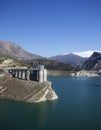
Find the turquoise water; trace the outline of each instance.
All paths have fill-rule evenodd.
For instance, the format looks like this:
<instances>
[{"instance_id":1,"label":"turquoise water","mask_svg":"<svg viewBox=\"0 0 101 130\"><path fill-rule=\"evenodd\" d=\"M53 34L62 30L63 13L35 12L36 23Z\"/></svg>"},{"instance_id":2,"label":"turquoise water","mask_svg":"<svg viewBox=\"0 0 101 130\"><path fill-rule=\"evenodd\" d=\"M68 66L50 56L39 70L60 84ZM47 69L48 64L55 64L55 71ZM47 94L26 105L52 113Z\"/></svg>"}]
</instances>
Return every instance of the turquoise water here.
<instances>
[{"instance_id":1,"label":"turquoise water","mask_svg":"<svg viewBox=\"0 0 101 130\"><path fill-rule=\"evenodd\" d=\"M57 77L53 76L47 78L53 83L52 86L55 91L59 97L59 99L55 101L50 102L52 101L42 102L37 104L33 103L34 104L25 103L21 103L12 101L0 100L0 130L23 130L21 129L28 130L59 130L57 129L63 130L61 129L68 130L100 130L101 128L101 77L89 78L81 78L58 76Z\"/></svg>"}]
</instances>

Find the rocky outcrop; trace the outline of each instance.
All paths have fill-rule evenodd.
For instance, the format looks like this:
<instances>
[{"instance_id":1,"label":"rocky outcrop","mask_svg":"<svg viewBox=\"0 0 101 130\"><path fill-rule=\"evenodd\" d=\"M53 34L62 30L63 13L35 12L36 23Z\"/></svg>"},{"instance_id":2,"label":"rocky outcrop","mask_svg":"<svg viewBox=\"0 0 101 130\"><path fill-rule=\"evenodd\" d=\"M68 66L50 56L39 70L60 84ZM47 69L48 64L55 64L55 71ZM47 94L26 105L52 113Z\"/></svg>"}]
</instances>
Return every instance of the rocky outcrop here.
<instances>
[{"instance_id":1,"label":"rocky outcrop","mask_svg":"<svg viewBox=\"0 0 101 130\"><path fill-rule=\"evenodd\" d=\"M75 73L70 74L73 76L80 77L90 77L99 76L96 71L90 71L82 70Z\"/></svg>"},{"instance_id":2,"label":"rocky outcrop","mask_svg":"<svg viewBox=\"0 0 101 130\"><path fill-rule=\"evenodd\" d=\"M1 74L0 75L0 99L8 99L18 101L24 102L28 102L32 103L35 102L39 102L49 100L54 100L58 98L58 97L54 91L51 87L51 82L47 81L48 82L41 83L33 81L28 81L17 79L12 77L12 75L8 74L3 74L5 73Z\"/></svg>"},{"instance_id":3,"label":"rocky outcrop","mask_svg":"<svg viewBox=\"0 0 101 130\"><path fill-rule=\"evenodd\" d=\"M97 71L101 69L101 53L95 52L91 55L91 57L86 60L85 61L80 67L80 69L87 70L97 70Z\"/></svg>"}]
</instances>

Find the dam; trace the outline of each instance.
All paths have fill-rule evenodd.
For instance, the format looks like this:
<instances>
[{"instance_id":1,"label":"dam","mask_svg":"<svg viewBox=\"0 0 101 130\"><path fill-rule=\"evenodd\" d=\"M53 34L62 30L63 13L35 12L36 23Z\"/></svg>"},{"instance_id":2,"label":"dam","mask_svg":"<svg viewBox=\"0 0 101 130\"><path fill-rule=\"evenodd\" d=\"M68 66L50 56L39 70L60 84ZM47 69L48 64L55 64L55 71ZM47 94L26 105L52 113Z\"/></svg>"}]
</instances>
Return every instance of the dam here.
<instances>
[{"instance_id":1,"label":"dam","mask_svg":"<svg viewBox=\"0 0 101 130\"><path fill-rule=\"evenodd\" d=\"M13 77L24 80L27 80L41 82L46 82L47 80L47 69L44 68L44 65L38 65L38 67L36 68L26 69L22 69L12 68L8 69L8 72L12 74Z\"/></svg>"}]
</instances>

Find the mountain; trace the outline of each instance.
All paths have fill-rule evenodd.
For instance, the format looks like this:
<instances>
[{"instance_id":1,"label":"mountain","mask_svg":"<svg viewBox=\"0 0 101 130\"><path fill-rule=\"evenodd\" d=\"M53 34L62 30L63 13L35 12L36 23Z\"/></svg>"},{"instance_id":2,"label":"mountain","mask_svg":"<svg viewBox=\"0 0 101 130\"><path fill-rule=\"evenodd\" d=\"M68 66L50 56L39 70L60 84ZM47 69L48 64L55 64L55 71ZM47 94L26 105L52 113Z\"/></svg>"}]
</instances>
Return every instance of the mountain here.
<instances>
[{"instance_id":1,"label":"mountain","mask_svg":"<svg viewBox=\"0 0 101 130\"><path fill-rule=\"evenodd\" d=\"M36 68L39 64L44 65L46 69L51 70L60 70L71 71L75 70L75 66L74 68L73 66L68 64L60 63L56 61L43 58L44 59L31 59L23 60L19 60L9 57L1 55L0 56L0 70L6 68L10 67L23 68L32 68L30 67Z\"/></svg>"},{"instance_id":2,"label":"mountain","mask_svg":"<svg viewBox=\"0 0 101 130\"><path fill-rule=\"evenodd\" d=\"M33 59L42 58L41 56L34 54L32 54L26 51L19 46L13 43L4 41L0 41L0 54L1 54L15 58L21 60L29 59Z\"/></svg>"},{"instance_id":3,"label":"mountain","mask_svg":"<svg viewBox=\"0 0 101 130\"><path fill-rule=\"evenodd\" d=\"M89 51L76 52L74 54L82 57L87 58L91 56L91 55L95 52L91 50Z\"/></svg>"},{"instance_id":4,"label":"mountain","mask_svg":"<svg viewBox=\"0 0 101 130\"><path fill-rule=\"evenodd\" d=\"M91 51L93 50L89 50L87 51L75 52L72 53L72 54L77 55L84 58L88 58L95 52L101 52L100 50L98 51L99 50ZM66 53L63 54L65 55L69 54L71 53L66 52Z\"/></svg>"},{"instance_id":5,"label":"mountain","mask_svg":"<svg viewBox=\"0 0 101 130\"><path fill-rule=\"evenodd\" d=\"M101 52L96 50L96 51L89 50L89 51L76 52L72 54L75 54L82 57L87 58L88 58L95 52Z\"/></svg>"},{"instance_id":6,"label":"mountain","mask_svg":"<svg viewBox=\"0 0 101 130\"><path fill-rule=\"evenodd\" d=\"M32 63L34 68L35 67L40 64L46 65L45 66L45 68L52 70L66 70L71 71L75 69L72 65L61 63L58 62L53 60L47 59L38 55L32 54L26 51L17 45L13 43L9 42L0 41L0 68L13 67L28 67L28 68L32 67Z\"/></svg>"},{"instance_id":7,"label":"mountain","mask_svg":"<svg viewBox=\"0 0 101 130\"><path fill-rule=\"evenodd\" d=\"M27 64L29 67L33 67L34 68L38 66L40 64L44 65L46 69L51 70L61 70L65 71L63 70L67 71L71 71L75 70L75 67L69 64L61 63L57 61L46 59L36 59L32 60L29 60L23 61L23 64Z\"/></svg>"},{"instance_id":8,"label":"mountain","mask_svg":"<svg viewBox=\"0 0 101 130\"><path fill-rule=\"evenodd\" d=\"M77 65L85 60L85 58L79 56L71 53L67 53L69 54L59 55L50 57L50 59L54 60L67 64L67 63L73 65Z\"/></svg>"},{"instance_id":9,"label":"mountain","mask_svg":"<svg viewBox=\"0 0 101 130\"><path fill-rule=\"evenodd\" d=\"M88 70L100 70L101 68L101 53L97 52L94 52L91 56L90 58L86 59L82 65L80 67L81 69Z\"/></svg>"}]
</instances>

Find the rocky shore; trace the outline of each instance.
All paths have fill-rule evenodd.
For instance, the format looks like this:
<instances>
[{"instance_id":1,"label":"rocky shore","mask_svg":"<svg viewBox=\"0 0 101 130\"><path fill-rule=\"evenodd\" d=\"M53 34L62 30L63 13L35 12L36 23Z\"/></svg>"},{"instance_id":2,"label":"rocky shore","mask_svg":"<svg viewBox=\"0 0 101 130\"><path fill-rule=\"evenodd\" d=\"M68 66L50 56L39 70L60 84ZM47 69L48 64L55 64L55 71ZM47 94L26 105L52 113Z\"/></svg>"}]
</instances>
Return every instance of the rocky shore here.
<instances>
[{"instance_id":1,"label":"rocky shore","mask_svg":"<svg viewBox=\"0 0 101 130\"><path fill-rule=\"evenodd\" d=\"M71 74L71 76L82 77L90 77L99 76L99 74L95 71L90 71L82 70Z\"/></svg>"},{"instance_id":2,"label":"rocky shore","mask_svg":"<svg viewBox=\"0 0 101 130\"><path fill-rule=\"evenodd\" d=\"M33 103L34 102L39 102L49 100L54 100L58 98L58 97L55 92L51 87L51 82L47 81L48 82L41 83L33 81L28 81L22 80L12 77L12 75L8 73L0 73L0 99L6 99L18 101L25 102Z\"/></svg>"}]
</instances>

